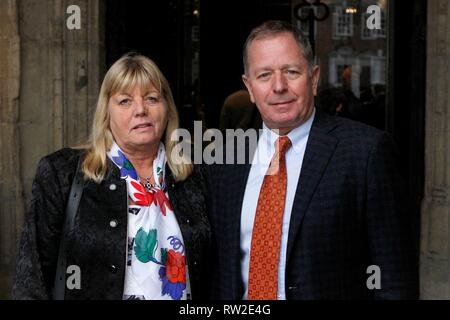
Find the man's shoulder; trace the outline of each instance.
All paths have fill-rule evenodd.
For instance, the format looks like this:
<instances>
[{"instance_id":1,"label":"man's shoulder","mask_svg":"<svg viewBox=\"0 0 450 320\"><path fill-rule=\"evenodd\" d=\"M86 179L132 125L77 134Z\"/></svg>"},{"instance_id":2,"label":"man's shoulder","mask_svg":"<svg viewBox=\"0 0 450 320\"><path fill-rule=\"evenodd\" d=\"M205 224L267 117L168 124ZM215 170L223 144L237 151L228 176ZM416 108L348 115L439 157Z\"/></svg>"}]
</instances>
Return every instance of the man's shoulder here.
<instances>
[{"instance_id":1,"label":"man's shoulder","mask_svg":"<svg viewBox=\"0 0 450 320\"><path fill-rule=\"evenodd\" d=\"M366 145L370 145L381 139L384 136L388 136L390 135L386 132L361 122L356 121L349 119L337 116L321 115L320 121L326 122L329 129L329 134L337 138L340 142L351 143Z\"/></svg>"}]
</instances>

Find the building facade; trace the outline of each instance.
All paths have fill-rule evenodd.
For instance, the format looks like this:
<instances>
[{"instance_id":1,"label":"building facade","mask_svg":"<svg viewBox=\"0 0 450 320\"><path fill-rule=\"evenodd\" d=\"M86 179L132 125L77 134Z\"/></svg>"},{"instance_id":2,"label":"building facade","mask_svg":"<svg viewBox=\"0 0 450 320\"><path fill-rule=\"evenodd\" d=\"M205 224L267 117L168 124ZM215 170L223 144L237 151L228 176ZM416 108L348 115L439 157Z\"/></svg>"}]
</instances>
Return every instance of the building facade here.
<instances>
[{"instance_id":1,"label":"building facade","mask_svg":"<svg viewBox=\"0 0 450 320\"><path fill-rule=\"evenodd\" d=\"M39 158L64 146L74 146L87 139L100 83L107 66L108 46L105 29L111 22L107 20L108 4L103 0L1 0L0 5L0 100L0 169L0 299L8 299L18 242L31 192L31 185ZM429 0L427 4L426 45L426 86L422 89L426 92L425 115L425 152L421 155L425 160L425 180L420 212L420 265L421 299L450 299L450 148L450 37L450 4L448 0ZM330 18L322 24L316 22L318 56L322 56L322 84L333 87L343 86L341 76L346 66L352 66L351 87L357 97L362 96L361 88L367 85L386 85L390 75L385 76L389 63L389 47L383 44L389 36L386 32L369 32L363 28L364 13L360 11L353 15L343 14L346 7L359 1L324 1L330 5ZM192 29L181 31L183 41L195 42L187 58L192 62L189 68L173 68L174 75L182 70L184 81L196 86L205 73L201 69L201 46L202 33L206 39L209 33L199 30L199 25L191 21ZM79 7L81 14L81 28L70 29L67 24L73 12L67 9L74 4ZM188 96L177 94L187 115L194 109L182 99L198 99L193 86ZM266 1L275 7L292 8L302 1ZM203 1L204 12L214 12L211 2ZM331 40L321 44L319 39L320 34L329 34ZM182 10L179 15L184 18L187 14ZM203 26L213 23L206 19ZM254 1L257 6L265 1ZM172 1L175 5L183 1ZM181 61L177 66L186 65ZM299 23L300 28L307 27Z\"/></svg>"}]
</instances>

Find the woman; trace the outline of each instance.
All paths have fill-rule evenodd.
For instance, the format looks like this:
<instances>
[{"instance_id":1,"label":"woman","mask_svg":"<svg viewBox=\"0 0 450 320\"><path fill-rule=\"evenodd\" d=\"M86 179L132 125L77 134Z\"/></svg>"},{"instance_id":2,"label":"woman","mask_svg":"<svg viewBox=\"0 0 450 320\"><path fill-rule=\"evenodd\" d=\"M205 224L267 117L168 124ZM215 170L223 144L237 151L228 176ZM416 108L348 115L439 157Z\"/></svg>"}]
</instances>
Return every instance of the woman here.
<instances>
[{"instance_id":1,"label":"woman","mask_svg":"<svg viewBox=\"0 0 450 320\"><path fill-rule=\"evenodd\" d=\"M178 128L178 116L168 82L155 64L145 56L128 54L117 61L108 71L101 87L93 124L91 138L85 147L76 150L65 148L45 157L40 161L32 190L33 196L21 242L16 275L13 287L13 297L17 299L47 299L52 298L59 249L68 197L79 159L85 182L73 229L68 235L65 247L68 285L65 289L65 299L199 299L205 294L206 258L209 249L210 231L205 212L205 189L201 172L191 164L180 164L169 157L176 143L170 140L172 132Z\"/></svg>"}]
</instances>

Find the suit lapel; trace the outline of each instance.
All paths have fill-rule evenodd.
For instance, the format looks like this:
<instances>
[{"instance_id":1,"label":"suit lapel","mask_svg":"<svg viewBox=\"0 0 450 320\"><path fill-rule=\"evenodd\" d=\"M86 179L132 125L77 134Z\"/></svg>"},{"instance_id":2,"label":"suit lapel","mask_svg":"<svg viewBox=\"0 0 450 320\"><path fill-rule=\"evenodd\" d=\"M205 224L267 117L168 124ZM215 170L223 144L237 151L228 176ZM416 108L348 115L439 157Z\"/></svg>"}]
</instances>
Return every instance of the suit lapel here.
<instances>
[{"instance_id":1,"label":"suit lapel","mask_svg":"<svg viewBox=\"0 0 450 320\"><path fill-rule=\"evenodd\" d=\"M328 133L337 125L328 117L323 114L317 113L312 127L309 136L302 165L301 172L297 186L291 217L288 240L287 257L288 262L294 241L300 228L302 222L316 188L320 181L339 140Z\"/></svg>"}]
</instances>

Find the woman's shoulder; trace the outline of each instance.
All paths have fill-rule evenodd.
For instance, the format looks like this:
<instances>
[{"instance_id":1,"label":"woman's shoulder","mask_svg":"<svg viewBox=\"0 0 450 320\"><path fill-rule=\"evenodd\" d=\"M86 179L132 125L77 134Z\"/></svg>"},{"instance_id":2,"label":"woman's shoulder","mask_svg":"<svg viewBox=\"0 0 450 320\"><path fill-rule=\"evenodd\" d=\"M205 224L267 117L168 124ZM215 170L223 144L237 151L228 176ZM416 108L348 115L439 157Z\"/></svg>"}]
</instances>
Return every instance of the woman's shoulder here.
<instances>
[{"instance_id":1,"label":"woman's shoulder","mask_svg":"<svg viewBox=\"0 0 450 320\"><path fill-rule=\"evenodd\" d=\"M57 172L63 172L67 171L72 172L76 167L79 158L82 154L84 150L83 149L63 148L42 157L39 163L39 167L46 166L50 166Z\"/></svg>"}]
</instances>

